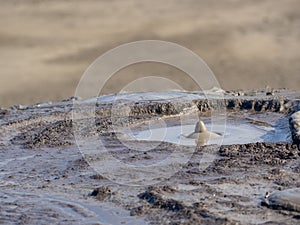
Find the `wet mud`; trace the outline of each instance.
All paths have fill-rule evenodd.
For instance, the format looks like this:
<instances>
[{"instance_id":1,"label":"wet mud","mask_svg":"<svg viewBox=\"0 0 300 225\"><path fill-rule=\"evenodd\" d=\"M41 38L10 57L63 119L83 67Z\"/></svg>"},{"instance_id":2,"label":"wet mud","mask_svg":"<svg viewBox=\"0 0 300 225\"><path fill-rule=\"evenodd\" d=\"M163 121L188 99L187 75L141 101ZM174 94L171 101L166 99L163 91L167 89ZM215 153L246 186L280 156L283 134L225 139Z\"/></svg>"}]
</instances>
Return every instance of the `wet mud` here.
<instances>
[{"instance_id":1,"label":"wet mud","mask_svg":"<svg viewBox=\"0 0 300 225\"><path fill-rule=\"evenodd\" d=\"M0 110L0 223L9 224L41 224L45 223L62 224L296 224L300 223L299 200L300 176L300 158L297 119L294 115L300 110L300 93L281 90L273 93L255 92L245 92L238 94L228 91L220 103L225 108L228 121L242 120L254 126L280 127L280 132L286 132L286 141L276 141L276 132L269 130L268 141L242 144L238 143L228 145L184 146L164 141L126 140L127 135L114 129L114 120L112 112L113 95L96 98L94 129L87 127L80 128L82 137L91 148L100 149L95 157L80 151L76 143L76 129L90 120L86 117L79 118L75 126L72 116L73 99L55 103L38 104L33 106L17 106ZM198 116L205 121L209 119L213 107L202 93L161 93L159 100L150 93L143 96L149 97L141 101L137 93L135 100L130 94L124 95L119 104L125 104L129 98L130 111L121 122L125 121L130 128L139 131L147 128L148 122L162 118L168 127L180 125L180 117L189 117L190 109L196 109ZM122 185L110 178L108 174L96 172L91 166L94 162L105 163L106 154L125 164L137 166L141 165L148 166L158 162L162 162L178 149L192 155L181 169L167 177L161 176L151 178L151 184L134 186ZM118 171L119 177L134 176L126 171ZM92 102L82 100L83 110ZM110 171L116 171L117 165L111 164ZM100 151L102 147L108 150L105 154ZM138 150L144 148L150 150L144 151ZM103 146L98 145L100 139ZM134 144L138 149L131 148ZM137 176L137 180L144 176Z\"/></svg>"}]
</instances>

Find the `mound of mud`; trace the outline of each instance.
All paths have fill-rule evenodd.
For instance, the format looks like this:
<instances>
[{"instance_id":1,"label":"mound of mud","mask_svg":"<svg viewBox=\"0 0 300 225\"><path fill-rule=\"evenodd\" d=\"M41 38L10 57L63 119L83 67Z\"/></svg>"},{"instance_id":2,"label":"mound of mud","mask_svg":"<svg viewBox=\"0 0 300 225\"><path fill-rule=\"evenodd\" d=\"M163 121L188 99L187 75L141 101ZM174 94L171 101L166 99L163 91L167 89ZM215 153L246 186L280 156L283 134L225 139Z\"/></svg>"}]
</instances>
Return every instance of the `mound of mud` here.
<instances>
[{"instance_id":1,"label":"mound of mud","mask_svg":"<svg viewBox=\"0 0 300 225\"><path fill-rule=\"evenodd\" d=\"M262 142L238 143L227 145L210 144L203 146L184 146L166 141L128 139L128 133L115 127L127 126L133 133L149 128L150 122L163 120L166 127L179 126L182 118L192 123L189 118L192 112L205 121L209 121L210 116L215 108L203 93L159 93L125 94L114 104L114 95L110 95L88 100L73 98L62 102L13 107L0 110L0 206L0 224L18 223L27 224L52 223L69 224L73 223L90 224L235 224L296 224L300 222L299 205L299 192L300 184L300 164L298 115L300 108L299 93L281 90L273 93L254 92L227 92L218 101L218 107L222 106L226 112L227 122L241 121L265 132ZM83 117L78 118L72 117L74 101L80 103ZM121 109L124 105L131 110L127 112L119 110L117 114L112 109L117 106ZM91 105L95 106L94 115L91 121L88 110ZM284 137L283 141L277 141L278 136ZM92 122L93 126L86 126Z\"/></svg>"}]
</instances>

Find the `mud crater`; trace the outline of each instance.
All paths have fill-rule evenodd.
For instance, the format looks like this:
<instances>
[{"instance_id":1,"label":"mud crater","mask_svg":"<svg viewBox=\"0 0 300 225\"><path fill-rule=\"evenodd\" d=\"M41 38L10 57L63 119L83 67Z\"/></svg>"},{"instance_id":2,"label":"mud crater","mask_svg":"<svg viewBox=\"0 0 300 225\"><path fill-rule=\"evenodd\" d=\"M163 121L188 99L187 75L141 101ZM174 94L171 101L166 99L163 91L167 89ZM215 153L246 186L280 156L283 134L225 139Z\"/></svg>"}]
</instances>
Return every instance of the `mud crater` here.
<instances>
[{"instance_id":1,"label":"mud crater","mask_svg":"<svg viewBox=\"0 0 300 225\"><path fill-rule=\"evenodd\" d=\"M0 216L0 222L31 223L38 223L42 220L51 223L80 223L145 224L234 224L238 223L247 224L267 223L298 224L300 216L298 209L300 203L285 197L285 190L294 190L300 187L299 170L300 158L297 146L299 142L297 119L290 119L294 113L300 110L299 94L287 91L278 91L273 96L261 91L255 96L245 94L237 96L229 92L225 94L223 103L227 110L227 117L232 120L241 118L254 126L279 127L279 133L272 133L272 142L266 141L255 143L223 145L185 146L184 151L193 151L192 156L182 169L166 179L158 179L154 185L131 187L117 184L107 179L107 174L97 174L87 163L75 144L74 129L70 115L72 108L72 101L68 101L17 108L1 109L0 114L0 169L0 201L2 209ZM143 152L130 148L120 141L120 133L114 129L111 114L113 95L98 98L96 105L96 130L83 129L84 137L90 140L101 141L113 157L125 163L136 165L150 165L154 162L167 158L173 151L182 146L173 143L142 140L138 141L130 140L131 144L139 146L155 146L152 150ZM189 113L188 109L196 105L200 119L209 118L212 109L201 93L180 93L169 99L169 93L158 93L165 96L164 100L150 99L153 94L147 99L133 104L129 116L123 119L133 128L139 131L147 128L147 121L163 118L168 127L179 125L179 117ZM284 142L274 140L282 131L287 136ZM213 152L216 156L210 161L206 161L204 156ZM272 194L278 192L277 196L284 196L275 201ZM187 104L185 98L192 100L193 104ZM295 198L298 192L291 191ZM82 119L83 126L86 121Z\"/></svg>"}]
</instances>

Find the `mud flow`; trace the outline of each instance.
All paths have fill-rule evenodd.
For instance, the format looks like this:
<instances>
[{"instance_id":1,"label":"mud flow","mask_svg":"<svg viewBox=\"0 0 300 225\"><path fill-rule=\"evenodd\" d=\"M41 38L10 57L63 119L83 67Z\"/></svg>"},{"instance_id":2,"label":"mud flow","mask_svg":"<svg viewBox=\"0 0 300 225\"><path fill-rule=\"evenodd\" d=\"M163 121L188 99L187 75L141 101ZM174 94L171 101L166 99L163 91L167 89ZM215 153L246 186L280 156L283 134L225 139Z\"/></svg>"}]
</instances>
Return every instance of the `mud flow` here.
<instances>
[{"instance_id":1,"label":"mud flow","mask_svg":"<svg viewBox=\"0 0 300 225\"><path fill-rule=\"evenodd\" d=\"M117 96L113 94L85 100L74 98L55 103L43 103L30 106L17 105L0 111L0 224L300 224L300 153L299 149L300 137L300 93L280 89L271 94L263 92L244 92L238 96L233 92L225 92L221 95L212 93L208 94L196 92L130 93ZM195 126L199 121L203 122L206 129L196 132Z\"/></svg>"}]
</instances>

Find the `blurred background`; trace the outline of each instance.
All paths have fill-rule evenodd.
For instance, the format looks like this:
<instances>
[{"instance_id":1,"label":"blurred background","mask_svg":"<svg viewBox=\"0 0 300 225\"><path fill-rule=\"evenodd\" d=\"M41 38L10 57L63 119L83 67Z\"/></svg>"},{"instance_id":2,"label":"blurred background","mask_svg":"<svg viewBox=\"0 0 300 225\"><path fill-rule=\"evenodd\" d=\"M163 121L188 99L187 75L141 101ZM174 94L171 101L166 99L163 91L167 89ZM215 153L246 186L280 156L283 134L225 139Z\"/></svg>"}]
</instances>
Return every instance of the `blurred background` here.
<instances>
[{"instance_id":1,"label":"blurred background","mask_svg":"<svg viewBox=\"0 0 300 225\"><path fill-rule=\"evenodd\" d=\"M86 68L99 56L108 50L121 44L137 40L154 39L174 42L186 47L198 54L208 64L215 74L222 88L226 90L239 89L262 89L268 86L275 88L286 88L299 91L300 77L300 0L168 0L162 1L118 0L0 0L0 107L6 107L15 104L30 104L47 101L56 101L73 96L78 82ZM105 86L102 93L108 93L117 92L134 79L148 75L162 75L184 85L184 89L191 90L196 88L192 80L180 71L165 65L146 63L128 67L114 75Z\"/></svg>"}]
</instances>

